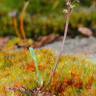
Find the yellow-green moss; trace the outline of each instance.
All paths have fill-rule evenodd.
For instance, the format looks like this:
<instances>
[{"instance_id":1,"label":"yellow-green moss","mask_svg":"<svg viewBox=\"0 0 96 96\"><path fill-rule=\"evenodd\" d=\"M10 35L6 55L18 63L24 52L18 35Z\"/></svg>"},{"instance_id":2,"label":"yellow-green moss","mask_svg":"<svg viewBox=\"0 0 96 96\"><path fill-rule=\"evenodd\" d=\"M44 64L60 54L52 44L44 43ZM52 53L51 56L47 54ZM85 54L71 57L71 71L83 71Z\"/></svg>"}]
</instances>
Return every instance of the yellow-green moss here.
<instances>
[{"instance_id":1,"label":"yellow-green moss","mask_svg":"<svg viewBox=\"0 0 96 96\"><path fill-rule=\"evenodd\" d=\"M54 76L51 84L49 90L58 96L88 96L90 95L85 95L85 93L92 94L91 96L96 96L95 92L96 88L96 69L96 65L94 64L89 60L82 56L70 56L66 55L61 57L60 63L56 72ZM8 89L9 88L19 87L23 86L27 88L32 89L36 88L38 86L36 80L37 79L35 73L34 65L33 61L30 56L28 51L24 50L20 51L12 52L6 52L0 53L0 95L3 94L5 95L3 96L10 96L6 94L11 94ZM40 66L39 67L40 70L42 74L44 82L44 85L46 85L49 78L50 73L55 63L56 58L56 54L50 50L42 49L40 50L36 50L36 53L38 57ZM14 95L11 96L16 96L14 93ZM33 65L33 69L32 67ZM13 92L11 93L13 94ZM64 86L61 86L62 85ZM69 94L71 95L68 95Z\"/></svg>"}]
</instances>

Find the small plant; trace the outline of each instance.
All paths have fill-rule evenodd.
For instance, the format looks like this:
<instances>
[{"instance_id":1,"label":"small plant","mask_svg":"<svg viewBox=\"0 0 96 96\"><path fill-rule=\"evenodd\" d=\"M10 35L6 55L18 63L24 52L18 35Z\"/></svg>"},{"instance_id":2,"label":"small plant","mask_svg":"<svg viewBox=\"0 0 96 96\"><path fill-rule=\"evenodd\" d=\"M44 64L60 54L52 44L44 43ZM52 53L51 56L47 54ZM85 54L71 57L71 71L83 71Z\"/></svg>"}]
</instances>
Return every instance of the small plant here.
<instances>
[{"instance_id":1,"label":"small plant","mask_svg":"<svg viewBox=\"0 0 96 96\"><path fill-rule=\"evenodd\" d=\"M36 69L36 73L37 79L39 86L42 86L43 84L43 80L41 74L39 70L39 64L38 59L33 48L29 48L29 49L31 56L35 63L34 62Z\"/></svg>"},{"instance_id":2,"label":"small plant","mask_svg":"<svg viewBox=\"0 0 96 96\"><path fill-rule=\"evenodd\" d=\"M61 56L64 49L65 41L67 35L69 22L71 13L74 7L74 0L73 1L71 0L66 0L66 7L68 8L64 9L64 13L66 14L65 18L66 17L65 29L64 30L64 35L62 43L61 48L59 55L58 55L56 60L56 64L55 64L51 74L50 79L48 83L48 86L50 84L53 76L58 66L60 59Z\"/></svg>"}]
</instances>

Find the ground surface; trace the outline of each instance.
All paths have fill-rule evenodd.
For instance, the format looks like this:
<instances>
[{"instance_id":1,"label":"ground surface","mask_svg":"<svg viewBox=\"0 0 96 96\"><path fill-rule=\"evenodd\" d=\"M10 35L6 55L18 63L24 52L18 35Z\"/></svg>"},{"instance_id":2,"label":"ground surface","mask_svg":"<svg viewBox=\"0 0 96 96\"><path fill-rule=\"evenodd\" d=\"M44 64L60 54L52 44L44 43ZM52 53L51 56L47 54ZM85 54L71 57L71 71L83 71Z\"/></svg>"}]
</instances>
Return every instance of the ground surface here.
<instances>
[{"instance_id":1,"label":"ground surface","mask_svg":"<svg viewBox=\"0 0 96 96\"><path fill-rule=\"evenodd\" d=\"M64 51L63 54L83 54L89 56L93 57L91 58L96 58L96 38L94 37L87 38L81 37L83 38L77 37L73 39L67 38L67 39L65 43ZM44 42L50 40L49 36L47 39L42 38L44 39L43 42L45 44L47 44L47 45L44 46L44 48L50 48L54 50L58 53L60 50L60 46L61 48L62 41L56 41L55 39L55 42L48 44L47 43L49 42L45 43L47 42ZM0 48L3 49L4 45L6 49L6 45L9 39L8 37L6 38L1 38L0 41Z\"/></svg>"},{"instance_id":2,"label":"ground surface","mask_svg":"<svg viewBox=\"0 0 96 96\"><path fill-rule=\"evenodd\" d=\"M64 54L83 54L93 57L91 58L96 58L96 38L92 37L88 38L81 38L77 37L74 39L67 39L65 43L64 52ZM62 42L60 41L56 41L56 42L49 44L43 47L48 48L52 48L52 49L57 51L57 54L60 50L60 47Z\"/></svg>"}]
</instances>

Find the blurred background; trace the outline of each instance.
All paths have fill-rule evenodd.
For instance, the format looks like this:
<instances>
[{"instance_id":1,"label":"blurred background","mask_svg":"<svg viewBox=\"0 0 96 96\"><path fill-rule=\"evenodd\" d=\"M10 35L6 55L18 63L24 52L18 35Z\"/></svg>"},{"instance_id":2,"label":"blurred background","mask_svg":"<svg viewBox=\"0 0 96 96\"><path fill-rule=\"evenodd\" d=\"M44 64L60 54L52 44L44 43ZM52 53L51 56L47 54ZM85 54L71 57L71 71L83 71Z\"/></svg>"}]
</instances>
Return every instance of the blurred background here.
<instances>
[{"instance_id":1,"label":"blurred background","mask_svg":"<svg viewBox=\"0 0 96 96\"><path fill-rule=\"evenodd\" d=\"M26 10L26 13L24 17L24 29L26 33L27 37L32 37L37 38L39 36L45 35L52 34L52 33L61 35L63 34L64 26L65 21L63 11L65 3L63 2L66 0L30 0L30 4L28 6ZM73 37L80 34L81 33L77 32L79 27L83 26L88 28L92 30L94 33L94 37L96 34L96 0L80 0L80 2L79 6L75 8L73 13L72 14L70 21L69 35ZM13 35L17 35L15 34L16 28L15 30L13 24L12 20L12 16L9 15L13 13L14 12L16 12L16 16L18 29L19 31L20 22L19 24L20 18L20 14L24 6L24 2L25 4L26 0L0 0L0 36Z\"/></svg>"},{"instance_id":2,"label":"blurred background","mask_svg":"<svg viewBox=\"0 0 96 96\"><path fill-rule=\"evenodd\" d=\"M65 19L64 15L63 10L65 7L65 0L30 0L28 6L26 4L27 0L0 0L0 37L16 36L20 37L20 32L23 34L22 37L31 38L36 41L40 40L43 41L39 38L46 36L49 36L46 40L50 37L52 40L58 37L59 35L61 38L64 32ZM79 0L80 2L77 6L72 13L70 20L69 28L68 33L68 37L70 38L74 38L78 36L81 37L96 37L96 0ZM44 38L43 42L45 40ZM23 13L24 10L24 15ZM45 41L44 43L46 43Z\"/></svg>"}]
</instances>

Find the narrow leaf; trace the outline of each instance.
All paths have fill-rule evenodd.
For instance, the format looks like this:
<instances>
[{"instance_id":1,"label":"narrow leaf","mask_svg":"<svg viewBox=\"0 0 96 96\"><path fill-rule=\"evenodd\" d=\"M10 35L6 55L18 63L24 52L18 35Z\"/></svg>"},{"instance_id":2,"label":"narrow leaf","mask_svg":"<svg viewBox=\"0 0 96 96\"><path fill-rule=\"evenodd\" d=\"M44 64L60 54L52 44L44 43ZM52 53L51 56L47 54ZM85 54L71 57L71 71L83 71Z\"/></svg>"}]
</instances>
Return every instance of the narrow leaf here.
<instances>
[{"instance_id":1,"label":"narrow leaf","mask_svg":"<svg viewBox=\"0 0 96 96\"><path fill-rule=\"evenodd\" d=\"M38 67L39 63L38 65L38 59L33 48L29 48L30 54L35 63L36 71L36 73L38 80L39 85L42 86L43 84L43 80L39 70L39 65Z\"/></svg>"}]
</instances>

